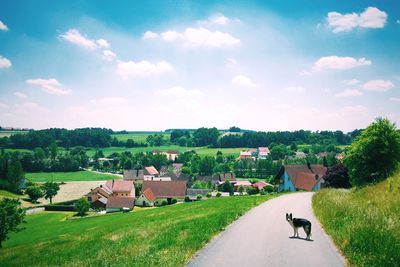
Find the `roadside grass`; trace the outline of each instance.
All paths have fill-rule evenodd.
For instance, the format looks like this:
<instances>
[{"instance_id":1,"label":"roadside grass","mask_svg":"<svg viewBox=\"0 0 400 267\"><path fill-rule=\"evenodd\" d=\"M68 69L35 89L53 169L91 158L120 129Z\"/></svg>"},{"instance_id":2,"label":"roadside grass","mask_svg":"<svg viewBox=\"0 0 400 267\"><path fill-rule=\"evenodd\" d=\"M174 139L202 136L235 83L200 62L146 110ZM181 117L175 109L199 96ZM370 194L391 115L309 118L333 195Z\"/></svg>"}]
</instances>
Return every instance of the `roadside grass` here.
<instances>
[{"instance_id":1,"label":"roadside grass","mask_svg":"<svg viewBox=\"0 0 400 267\"><path fill-rule=\"evenodd\" d=\"M158 208L146 209L136 212L122 213L72 220L65 220L72 213L58 212L45 212L26 216L26 229L20 232L11 234L10 239L5 242L0 254L0 261L3 266L185 266L194 254L206 244L210 239L251 208L275 196L244 196L242 197L214 198L202 201L186 203Z\"/></svg>"},{"instance_id":2,"label":"roadside grass","mask_svg":"<svg viewBox=\"0 0 400 267\"><path fill-rule=\"evenodd\" d=\"M171 135L163 132L128 132L128 134L113 134L112 137L116 137L119 141L124 141L125 143L128 139L132 139L135 142L142 143L146 142L146 140L147 136L157 134L163 134L165 139L169 140L170 136Z\"/></svg>"},{"instance_id":3,"label":"roadside grass","mask_svg":"<svg viewBox=\"0 0 400 267\"><path fill-rule=\"evenodd\" d=\"M348 260L350 266L399 266L400 260L400 172L390 178L378 184L356 189L347 190L341 189L324 189L315 194L313 198L313 207L316 215L328 233L329 234Z\"/></svg>"},{"instance_id":4,"label":"roadside grass","mask_svg":"<svg viewBox=\"0 0 400 267\"><path fill-rule=\"evenodd\" d=\"M33 182L45 182L49 181L60 182L83 181L97 181L115 179L121 179L121 177L116 175L106 174L87 171L78 171L76 172L47 172L29 173L25 173L25 177Z\"/></svg>"}]
</instances>

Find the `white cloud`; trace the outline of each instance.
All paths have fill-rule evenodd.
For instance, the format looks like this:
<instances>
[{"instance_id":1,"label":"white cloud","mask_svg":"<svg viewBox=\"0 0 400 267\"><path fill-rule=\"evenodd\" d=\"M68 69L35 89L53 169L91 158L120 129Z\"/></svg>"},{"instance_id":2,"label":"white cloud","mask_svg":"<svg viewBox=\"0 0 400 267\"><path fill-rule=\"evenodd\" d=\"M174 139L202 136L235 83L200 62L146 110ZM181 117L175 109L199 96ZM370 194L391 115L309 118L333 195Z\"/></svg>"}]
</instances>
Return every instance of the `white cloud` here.
<instances>
[{"instance_id":1,"label":"white cloud","mask_svg":"<svg viewBox=\"0 0 400 267\"><path fill-rule=\"evenodd\" d=\"M4 57L0 56L0 68L7 68L11 67L12 64L10 60Z\"/></svg>"},{"instance_id":2,"label":"white cloud","mask_svg":"<svg viewBox=\"0 0 400 267\"><path fill-rule=\"evenodd\" d=\"M345 90L339 93L335 94L335 96L339 98L346 97L360 96L364 94L360 91L355 89L345 89Z\"/></svg>"},{"instance_id":3,"label":"white cloud","mask_svg":"<svg viewBox=\"0 0 400 267\"><path fill-rule=\"evenodd\" d=\"M295 93L301 93L305 92L305 88L303 87L289 86L291 87L286 87L284 90L288 92Z\"/></svg>"},{"instance_id":4,"label":"white cloud","mask_svg":"<svg viewBox=\"0 0 400 267\"><path fill-rule=\"evenodd\" d=\"M97 45L102 48L109 48L110 46L109 42L107 40L103 39L99 39L97 40L96 41Z\"/></svg>"},{"instance_id":5,"label":"white cloud","mask_svg":"<svg viewBox=\"0 0 400 267\"><path fill-rule=\"evenodd\" d=\"M34 102L25 102L21 104L15 104L16 110L19 113L29 113L35 111L48 111L48 109L40 106L40 105Z\"/></svg>"},{"instance_id":6,"label":"white cloud","mask_svg":"<svg viewBox=\"0 0 400 267\"><path fill-rule=\"evenodd\" d=\"M115 59L116 58L116 54L110 50L104 50L102 53L103 59L108 60L106 61L111 61Z\"/></svg>"},{"instance_id":7,"label":"white cloud","mask_svg":"<svg viewBox=\"0 0 400 267\"><path fill-rule=\"evenodd\" d=\"M354 106L347 106L343 107L341 111L344 113L351 114L360 114L360 113L364 114L368 112L368 109L364 106L360 105L356 105Z\"/></svg>"},{"instance_id":8,"label":"white cloud","mask_svg":"<svg viewBox=\"0 0 400 267\"><path fill-rule=\"evenodd\" d=\"M89 101L92 103L101 104L114 105L118 105L128 103L128 99L120 97L104 97L106 98L93 99Z\"/></svg>"},{"instance_id":9,"label":"white cloud","mask_svg":"<svg viewBox=\"0 0 400 267\"><path fill-rule=\"evenodd\" d=\"M40 79L34 79L26 80L26 83L31 85L35 85L41 87L42 91L43 91L49 94L62 95L66 95L71 94L71 90L65 89L64 89L62 84L60 82L53 78L48 79L44 79L38 78Z\"/></svg>"},{"instance_id":10,"label":"white cloud","mask_svg":"<svg viewBox=\"0 0 400 267\"><path fill-rule=\"evenodd\" d=\"M97 48L97 45L95 41L87 38L80 33L77 29L70 29L65 33L59 36L65 40L80 46L82 46L89 49L93 49Z\"/></svg>"},{"instance_id":11,"label":"white cloud","mask_svg":"<svg viewBox=\"0 0 400 267\"><path fill-rule=\"evenodd\" d=\"M233 58L228 58L227 60L229 64L234 65L238 64L237 63L237 60Z\"/></svg>"},{"instance_id":12,"label":"white cloud","mask_svg":"<svg viewBox=\"0 0 400 267\"><path fill-rule=\"evenodd\" d=\"M147 39L154 39L158 37L158 33L150 31L146 31L143 35L142 39L146 40Z\"/></svg>"},{"instance_id":13,"label":"white cloud","mask_svg":"<svg viewBox=\"0 0 400 267\"><path fill-rule=\"evenodd\" d=\"M386 81L382 80L371 80L367 82L361 87L365 90L381 92L384 92L389 90L393 88L394 86L394 84L389 80Z\"/></svg>"},{"instance_id":14,"label":"white cloud","mask_svg":"<svg viewBox=\"0 0 400 267\"><path fill-rule=\"evenodd\" d=\"M17 91L17 92L14 93L15 96L19 98L26 99L27 97L27 95L23 93Z\"/></svg>"},{"instance_id":15,"label":"white cloud","mask_svg":"<svg viewBox=\"0 0 400 267\"><path fill-rule=\"evenodd\" d=\"M254 82L248 77L244 75L238 75L232 79L232 84L237 86L246 87L254 87L256 86Z\"/></svg>"},{"instance_id":16,"label":"white cloud","mask_svg":"<svg viewBox=\"0 0 400 267\"><path fill-rule=\"evenodd\" d=\"M367 66L372 64L372 62L371 61L366 59L367 58L361 58L357 59L352 57L326 56L328 57L322 57L315 62L313 68L314 71L321 71L329 69L337 70L341 70L350 69L362 66Z\"/></svg>"},{"instance_id":17,"label":"white cloud","mask_svg":"<svg viewBox=\"0 0 400 267\"><path fill-rule=\"evenodd\" d=\"M8 25L5 25L1 20L0 23L0 30L4 31L8 31L10 29L6 26Z\"/></svg>"},{"instance_id":18,"label":"white cloud","mask_svg":"<svg viewBox=\"0 0 400 267\"><path fill-rule=\"evenodd\" d=\"M126 79L130 76L135 76L144 77L148 76L161 74L167 72L173 71L174 70L171 64L165 61L161 61L154 63L144 60L139 62L129 61L125 62L119 60L117 68L117 73L122 77Z\"/></svg>"},{"instance_id":19,"label":"white cloud","mask_svg":"<svg viewBox=\"0 0 400 267\"><path fill-rule=\"evenodd\" d=\"M349 31L356 27L365 28L383 28L387 20L387 16L386 12L382 11L375 7L367 7L361 14L353 13L343 14L336 12L329 12L327 18L328 25L332 28L334 33Z\"/></svg>"},{"instance_id":20,"label":"white cloud","mask_svg":"<svg viewBox=\"0 0 400 267\"><path fill-rule=\"evenodd\" d=\"M389 98L390 101L399 102L400 102L400 97L393 97Z\"/></svg>"},{"instance_id":21,"label":"white cloud","mask_svg":"<svg viewBox=\"0 0 400 267\"><path fill-rule=\"evenodd\" d=\"M352 79L348 80L345 80L341 81L344 82L342 83L349 86L354 85L359 83L360 81L356 79Z\"/></svg>"},{"instance_id":22,"label":"white cloud","mask_svg":"<svg viewBox=\"0 0 400 267\"><path fill-rule=\"evenodd\" d=\"M210 47L219 47L236 45L240 43L240 39L234 37L228 33L226 33L219 31L211 31L202 27L197 28L187 28L184 32L180 33L176 31L172 30L167 31L162 33L161 35L164 40L170 42L180 40L183 42L184 46L191 47L199 47L203 46Z\"/></svg>"},{"instance_id":23,"label":"white cloud","mask_svg":"<svg viewBox=\"0 0 400 267\"><path fill-rule=\"evenodd\" d=\"M168 89L164 89L155 91L155 95L164 96L183 97L199 97L203 96L203 94L200 90L196 89L191 89L193 90L186 89L180 86L176 86Z\"/></svg>"},{"instance_id":24,"label":"white cloud","mask_svg":"<svg viewBox=\"0 0 400 267\"><path fill-rule=\"evenodd\" d=\"M0 108L1 108L5 109L9 107L7 104L0 102Z\"/></svg>"}]
</instances>

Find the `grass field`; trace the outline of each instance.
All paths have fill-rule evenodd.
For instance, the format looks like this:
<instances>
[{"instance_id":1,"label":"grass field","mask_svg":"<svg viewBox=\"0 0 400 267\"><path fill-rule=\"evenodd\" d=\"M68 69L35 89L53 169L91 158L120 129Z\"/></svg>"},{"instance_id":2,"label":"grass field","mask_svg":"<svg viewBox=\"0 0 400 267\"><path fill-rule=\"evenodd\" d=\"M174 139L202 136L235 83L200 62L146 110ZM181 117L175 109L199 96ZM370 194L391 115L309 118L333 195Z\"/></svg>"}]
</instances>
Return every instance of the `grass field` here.
<instances>
[{"instance_id":1,"label":"grass field","mask_svg":"<svg viewBox=\"0 0 400 267\"><path fill-rule=\"evenodd\" d=\"M0 199L3 198L17 198L19 199L24 197L22 195L18 195L4 190L0 190Z\"/></svg>"},{"instance_id":2,"label":"grass field","mask_svg":"<svg viewBox=\"0 0 400 267\"><path fill-rule=\"evenodd\" d=\"M108 174L97 173L88 171L79 171L77 172L48 172L30 173L26 173L25 176L28 179L33 182L42 182L51 181L60 182L81 181L97 181L115 179L119 179L122 177Z\"/></svg>"},{"instance_id":3,"label":"grass field","mask_svg":"<svg viewBox=\"0 0 400 267\"><path fill-rule=\"evenodd\" d=\"M0 138L5 137L9 137L10 135L17 134L24 134L28 132L26 131L0 131Z\"/></svg>"},{"instance_id":4,"label":"grass field","mask_svg":"<svg viewBox=\"0 0 400 267\"><path fill-rule=\"evenodd\" d=\"M197 202L177 204L160 208L148 209L122 214L116 214L73 220L64 220L72 214L57 212L45 212L27 216L26 229L18 233L12 233L9 240L5 242L0 254L0 261L3 266L175 266L185 266L195 252L202 248L211 238L251 208L267 200L267 196L251 196L249 197L238 197L216 198Z\"/></svg>"},{"instance_id":5,"label":"grass field","mask_svg":"<svg viewBox=\"0 0 400 267\"><path fill-rule=\"evenodd\" d=\"M341 190L330 189L322 190L315 194L313 200L313 207L316 215L328 233L329 234L348 260L350 266L399 266L400 260L400 173L389 179L376 185L372 185L361 189Z\"/></svg>"},{"instance_id":6,"label":"grass field","mask_svg":"<svg viewBox=\"0 0 400 267\"><path fill-rule=\"evenodd\" d=\"M201 156L207 155L211 156L215 156L218 151L220 151L226 156L231 155L236 156L238 157L240 153L241 150L246 150L249 148L205 148L201 147L203 148L197 148L195 149L196 153L200 155Z\"/></svg>"},{"instance_id":7,"label":"grass field","mask_svg":"<svg viewBox=\"0 0 400 267\"><path fill-rule=\"evenodd\" d=\"M183 147L175 145L168 145L170 146L149 147L135 147L131 148L119 147L112 147L98 148L105 154L103 155L108 156L113 153L120 153L125 151L129 151L132 153L146 152L150 152L154 150L166 151L171 150L175 150L180 152L184 152L190 150L195 149L197 148L187 147ZM96 150L95 148L86 151L87 155L91 157L95 154Z\"/></svg>"},{"instance_id":8,"label":"grass field","mask_svg":"<svg viewBox=\"0 0 400 267\"><path fill-rule=\"evenodd\" d=\"M141 143L145 143L146 141L147 136L153 134L163 134L165 138L165 139L169 140L170 136L171 135L163 132L130 132L127 134L116 134L112 135L112 137L116 137L119 141L128 141L126 140L131 139L135 142Z\"/></svg>"}]
</instances>

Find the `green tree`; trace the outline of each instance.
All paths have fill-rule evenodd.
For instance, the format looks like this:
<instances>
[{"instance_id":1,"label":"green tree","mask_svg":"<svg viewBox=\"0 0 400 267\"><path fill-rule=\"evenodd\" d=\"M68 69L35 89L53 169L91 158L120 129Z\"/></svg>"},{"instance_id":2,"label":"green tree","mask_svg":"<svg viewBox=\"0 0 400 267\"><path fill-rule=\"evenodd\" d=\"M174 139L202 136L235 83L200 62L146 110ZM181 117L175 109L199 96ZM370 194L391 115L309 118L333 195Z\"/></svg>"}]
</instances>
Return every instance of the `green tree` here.
<instances>
[{"instance_id":1,"label":"green tree","mask_svg":"<svg viewBox=\"0 0 400 267\"><path fill-rule=\"evenodd\" d=\"M20 204L19 200L15 199L4 198L0 200L0 248L2 248L2 242L8 239L9 232L17 232L22 230L24 228L18 228L18 225L24 222L25 212L21 207L20 209Z\"/></svg>"},{"instance_id":2,"label":"green tree","mask_svg":"<svg viewBox=\"0 0 400 267\"><path fill-rule=\"evenodd\" d=\"M216 164L215 158L211 156L206 156L202 158L201 157L199 164L199 171L200 175L211 175L213 174L213 170Z\"/></svg>"},{"instance_id":3,"label":"green tree","mask_svg":"<svg viewBox=\"0 0 400 267\"><path fill-rule=\"evenodd\" d=\"M25 191L26 195L27 193L32 203L36 203L38 199L44 196L44 194L40 187L32 185L33 186L28 186L26 190Z\"/></svg>"},{"instance_id":4,"label":"green tree","mask_svg":"<svg viewBox=\"0 0 400 267\"><path fill-rule=\"evenodd\" d=\"M55 195L57 195L58 192L60 188L58 183L54 182L46 182L43 186L43 190L45 199L49 199L50 200L50 204L52 204L52 200Z\"/></svg>"},{"instance_id":5,"label":"green tree","mask_svg":"<svg viewBox=\"0 0 400 267\"><path fill-rule=\"evenodd\" d=\"M393 173L400 159L400 134L396 128L395 124L391 123L388 119L379 118L365 129L348 148L344 161L349 173L351 184L357 186L380 181L386 178Z\"/></svg>"},{"instance_id":6,"label":"green tree","mask_svg":"<svg viewBox=\"0 0 400 267\"><path fill-rule=\"evenodd\" d=\"M78 215L80 216L84 216L89 210L90 206L88 201L85 197L81 198L75 203L75 210L76 210Z\"/></svg>"},{"instance_id":7,"label":"green tree","mask_svg":"<svg viewBox=\"0 0 400 267\"><path fill-rule=\"evenodd\" d=\"M222 184L221 189L221 191L224 192L229 192L230 195L233 195L234 193L234 188L232 184L227 180Z\"/></svg>"},{"instance_id":8,"label":"green tree","mask_svg":"<svg viewBox=\"0 0 400 267\"><path fill-rule=\"evenodd\" d=\"M24 180L25 180L24 175L24 171L23 171L21 163L18 161L13 160L10 164L7 173L8 186L8 190L14 193L20 194L21 192L21 187Z\"/></svg>"}]
</instances>

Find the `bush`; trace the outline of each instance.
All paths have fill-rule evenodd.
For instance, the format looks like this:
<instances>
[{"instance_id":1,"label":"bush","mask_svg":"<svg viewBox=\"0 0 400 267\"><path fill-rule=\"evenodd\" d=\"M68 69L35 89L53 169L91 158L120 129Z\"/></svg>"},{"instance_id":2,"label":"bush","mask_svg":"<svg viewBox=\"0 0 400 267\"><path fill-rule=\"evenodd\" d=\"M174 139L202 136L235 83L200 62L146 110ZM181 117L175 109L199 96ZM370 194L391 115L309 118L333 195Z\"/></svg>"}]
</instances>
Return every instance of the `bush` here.
<instances>
[{"instance_id":1,"label":"bush","mask_svg":"<svg viewBox=\"0 0 400 267\"><path fill-rule=\"evenodd\" d=\"M175 198L174 197L171 201L171 204L176 204L177 203L177 199Z\"/></svg>"},{"instance_id":2,"label":"bush","mask_svg":"<svg viewBox=\"0 0 400 267\"><path fill-rule=\"evenodd\" d=\"M75 211L75 206L69 205L46 205L45 207L44 205L45 211Z\"/></svg>"},{"instance_id":3,"label":"bush","mask_svg":"<svg viewBox=\"0 0 400 267\"><path fill-rule=\"evenodd\" d=\"M264 188L263 188L259 191L260 195L266 195L266 192Z\"/></svg>"},{"instance_id":4,"label":"bush","mask_svg":"<svg viewBox=\"0 0 400 267\"><path fill-rule=\"evenodd\" d=\"M197 200L201 200L203 196L201 194L197 194L196 197Z\"/></svg>"},{"instance_id":5,"label":"bush","mask_svg":"<svg viewBox=\"0 0 400 267\"><path fill-rule=\"evenodd\" d=\"M83 216L89 211L89 207L90 207L89 203L87 199L83 197L84 198L79 199L75 204L75 209L77 212L79 216Z\"/></svg>"},{"instance_id":6,"label":"bush","mask_svg":"<svg viewBox=\"0 0 400 267\"><path fill-rule=\"evenodd\" d=\"M211 192L207 192L206 196L207 198L211 198L212 196Z\"/></svg>"},{"instance_id":7,"label":"bush","mask_svg":"<svg viewBox=\"0 0 400 267\"><path fill-rule=\"evenodd\" d=\"M216 195L216 197L221 197L221 192L217 192Z\"/></svg>"},{"instance_id":8,"label":"bush","mask_svg":"<svg viewBox=\"0 0 400 267\"><path fill-rule=\"evenodd\" d=\"M275 191L275 190L274 186L270 186L268 185L263 188L266 192L271 193Z\"/></svg>"},{"instance_id":9,"label":"bush","mask_svg":"<svg viewBox=\"0 0 400 267\"><path fill-rule=\"evenodd\" d=\"M36 203L38 199L44 196L43 192L40 187L32 185L30 187L29 185L25 191L26 195L27 193L32 203Z\"/></svg>"},{"instance_id":10,"label":"bush","mask_svg":"<svg viewBox=\"0 0 400 267\"><path fill-rule=\"evenodd\" d=\"M190 198L188 197L190 196L185 196L184 201L187 202L191 202Z\"/></svg>"},{"instance_id":11,"label":"bush","mask_svg":"<svg viewBox=\"0 0 400 267\"><path fill-rule=\"evenodd\" d=\"M258 194L259 191L258 188L248 187L247 189L247 193L250 195L254 195Z\"/></svg>"},{"instance_id":12,"label":"bush","mask_svg":"<svg viewBox=\"0 0 400 267\"><path fill-rule=\"evenodd\" d=\"M165 206L169 203L165 200L162 200L161 205L161 206Z\"/></svg>"}]
</instances>

